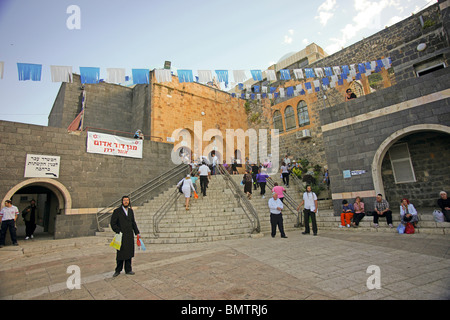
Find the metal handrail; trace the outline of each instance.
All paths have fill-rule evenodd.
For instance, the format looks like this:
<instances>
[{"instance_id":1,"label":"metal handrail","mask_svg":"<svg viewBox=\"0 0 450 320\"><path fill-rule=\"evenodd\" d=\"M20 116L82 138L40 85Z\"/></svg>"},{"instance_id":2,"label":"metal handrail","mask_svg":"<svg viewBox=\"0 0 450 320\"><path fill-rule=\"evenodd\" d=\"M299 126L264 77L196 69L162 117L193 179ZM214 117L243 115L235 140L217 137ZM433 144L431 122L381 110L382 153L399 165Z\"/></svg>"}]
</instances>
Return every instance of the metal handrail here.
<instances>
[{"instance_id":1,"label":"metal handrail","mask_svg":"<svg viewBox=\"0 0 450 320\"><path fill-rule=\"evenodd\" d=\"M299 227L303 226L303 215L299 214L300 213L296 210L299 206L297 202L287 193L283 191L284 198L283 205L284 203L285 207L289 209L294 216L296 216L297 220L296 224L293 226L298 228ZM274 180L270 177L266 179L266 181L268 186L271 190L274 186Z\"/></svg>"},{"instance_id":2,"label":"metal handrail","mask_svg":"<svg viewBox=\"0 0 450 320\"><path fill-rule=\"evenodd\" d=\"M187 171L189 167L185 164L181 164L168 170L154 178L138 188L130 192L128 195L132 201L133 205L141 205L148 200L148 194L152 191L160 187L164 183L175 176ZM97 229L99 231L103 231L103 228L100 227L100 223L106 219L112 214L113 210L121 204L122 198L116 200L112 203L106 207L100 210L96 213Z\"/></svg>"},{"instance_id":3,"label":"metal handrail","mask_svg":"<svg viewBox=\"0 0 450 320\"><path fill-rule=\"evenodd\" d=\"M164 202L162 206L157 210L153 216L153 233L155 237L159 237L159 223L164 217L167 212L171 209L174 204L176 205L179 198L181 194L178 190L178 187L176 190L169 195L168 200ZM198 168L197 167L190 170L190 174L191 176L195 176L198 172Z\"/></svg>"},{"instance_id":4,"label":"metal handrail","mask_svg":"<svg viewBox=\"0 0 450 320\"><path fill-rule=\"evenodd\" d=\"M223 175L228 186L237 200L252 225L252 234L256 233L260 233L261 229L260 222L258 214L244 193L234 180L231 177L227 170L226 170L221 163L218 167L219 168L219 172Z\"/></svg>"}]
</instances>

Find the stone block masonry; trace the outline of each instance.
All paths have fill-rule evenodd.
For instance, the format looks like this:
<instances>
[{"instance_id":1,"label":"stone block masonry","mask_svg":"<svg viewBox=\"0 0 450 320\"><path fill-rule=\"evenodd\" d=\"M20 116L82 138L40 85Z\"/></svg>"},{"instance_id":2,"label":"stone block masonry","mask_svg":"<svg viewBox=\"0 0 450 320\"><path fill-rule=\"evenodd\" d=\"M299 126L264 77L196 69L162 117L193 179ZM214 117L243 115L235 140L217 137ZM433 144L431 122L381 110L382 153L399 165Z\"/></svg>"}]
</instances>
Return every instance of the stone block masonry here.
<instances>
[{"instance_id":1,"label":"stone block masonry","mask_svg":"<svg viewBox=\"0 0 450 320\"><path fill-rule=\"evenodd\" d=\"M329 169L333 201L335 212L339 212L342 199L352 200L358 195L365 197L368 209L372 211L375 195L381 192L388 200L392 200L396 207L400 197L410 196L420 200L420 205L432 206L438 197L439 188L449 188L450 180L443 175L432 172L440 172L443 164L439 159L447 154L450 117L450 74L446 68L421 77L403 81L392 87L367 95L364 101L357 99L328 108L320 111L325 148ZM440 133L439 139L434 143L435 147L425 148L421 140L413 139L414 145L410 147L414 170L418 172L414 186L421 195L416 192L408 192L400 185L395 185L387 172L387 164L384 165L384 176L382 172L382 163L389 148L401 139L414 133L431 131ZM424 154L437 153L435 157L424 165L424 160L417 156L417 148L421 143ZM366 173L348 178L343 177L343 170L365 170ZM421 184L434 185L436 191L425 191ZM429 195L424 197L425 192Z\"/></svg>"},{"instance_id":2,"label":"stone block masonry","mask_svg":"<svg viewBox=\"0 0 450 320\"><path fill-rule=\"evenodd\" d=\"M78 214L95 213L96 209L108 206L123 195L128 194L154 177L175 166L171 160L170 155L173 145L144 139L143 158L139 159L87 153L86 148L87 135L85 131L78 135L69 134L66 129L10 122L0 121L0 164L0 198L2 199L13 190L18 191L21 186L44 186L52 190L60 188L61 197L66 198L60 202L59 208L61 216L57 218L57 228L56 232L60 237L67 236L78 236L91 227L93 217L74 217ZM60 176L56 179L24 178L25 159L27 154L47 155L60 156Z\"/></svg>"}]
</instances>

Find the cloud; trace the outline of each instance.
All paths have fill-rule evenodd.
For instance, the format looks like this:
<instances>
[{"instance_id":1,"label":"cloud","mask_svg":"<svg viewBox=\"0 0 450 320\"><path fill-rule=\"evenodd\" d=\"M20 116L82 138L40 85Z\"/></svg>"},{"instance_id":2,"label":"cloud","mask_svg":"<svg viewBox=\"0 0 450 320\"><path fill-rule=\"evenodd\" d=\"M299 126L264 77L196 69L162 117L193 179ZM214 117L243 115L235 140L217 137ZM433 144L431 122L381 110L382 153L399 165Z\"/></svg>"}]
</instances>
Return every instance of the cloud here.
<instances>
[{"instance_id":1,"label":"cloud","mask_svg":"<svg viewBox=\"0 0 450 320\"><path fill-rule=\"evenodd\" d=\"M292 37L294 33L294 30L293 29L289 29L288 31L288 35L285 35L284 38L283 43L286 44L292 44L293 40L293 37Z\"/></svg>"},{"instance_id":2,"label":"cloud","mask_svg":"<svg viewBox=\"0 0 450 320\"><path fill-rule=\"evenodd\" d=\"M293 38L288 36L287 34L286 36L285 34L283 43L286 44L291 44L293 40Z\"/></svg>"},{"instance_id":3,"label":"cloud","mask_svg":"<svg viewBox=\"0 0 450 320\"><path fill-rule=\"evenodd\" d=\"M334 16L334 12L332 12L336 5L336 0L326 0L325 2L320 5L317 11L318 11L318 15L314 17L316 18L314 19L318 19L320 23L324 26L327 24L328 20L329 20Z\"/></svg>"}]
</instances>

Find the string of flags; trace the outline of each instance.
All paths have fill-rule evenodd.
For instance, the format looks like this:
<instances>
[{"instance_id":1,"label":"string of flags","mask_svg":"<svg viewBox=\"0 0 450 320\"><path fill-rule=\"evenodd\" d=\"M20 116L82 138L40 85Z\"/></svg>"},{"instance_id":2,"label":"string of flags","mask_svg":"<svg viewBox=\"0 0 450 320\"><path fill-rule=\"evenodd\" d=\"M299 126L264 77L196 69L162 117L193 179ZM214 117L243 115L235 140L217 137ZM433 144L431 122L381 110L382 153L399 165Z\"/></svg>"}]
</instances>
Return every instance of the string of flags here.
<instances>
[{"instance_id":1,"label":"string of flags","mask_svg":"<svg viewBox=\"0 0 450 320\"><path fill-rule=\"evenodd\" d=\"M258 99L296 96L325 90L329 87L333 89L337 85L343 85L344 78L348 82L361 79L362 74L368 75L380 72L382 68L389 69L392 63L391 58L387 58L361 63L339 66L296 69L280 69L278 79L275 70L250 70L251 77L255 81L262 81L266 80L269 82L281 80L287 81L292 80L304 81L297 85L284 88L280 87L252 85L243 85L249 78L244 70L233 70L233 83L237 84L240 91L245 91L240 94L232 93L232 97L239 97L243 99ZM124 83L131 80L133 84L149 84L149 69L131 69L132 77L127 76L124 68L106 68L107 73L106 82L113 83ZM214 75L212 70L199 70L196 77L191 69L177 69L177 75L180 83L198 82L207 84L213 82ZM17 63L19 81L41 81L42 75L42 64ZM60 66L50 65L51 82L73 82L73 71L71 66ZM104 81L100 76L100 67L79 67L81 84L96 84ZM155 78L158 83L171 82L173 73L170 69L154 69ZM215 75L218 81L228 87L230 82L229 75L229 70L215 70ZM0 60L0 79L3 79L4 67L4 62Z\"/></svg>"}]
</instances>

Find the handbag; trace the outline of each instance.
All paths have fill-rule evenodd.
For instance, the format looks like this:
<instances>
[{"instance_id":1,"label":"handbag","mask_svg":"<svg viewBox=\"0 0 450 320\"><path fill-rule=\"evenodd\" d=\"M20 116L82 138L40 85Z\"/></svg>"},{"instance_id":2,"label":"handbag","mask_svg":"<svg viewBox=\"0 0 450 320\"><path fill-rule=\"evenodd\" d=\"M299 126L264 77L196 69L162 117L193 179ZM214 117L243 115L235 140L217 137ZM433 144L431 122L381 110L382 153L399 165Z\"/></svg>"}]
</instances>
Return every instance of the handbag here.
<instances>
[{"instance_id":1,"label":"handbag","mask_svg":"<svg viewBox=\"0 0 450 320\"><path fill-rule=\"evenodd\" d=\"M414 234L415 230L413 224L409 222L406 225L405 229L405 233L408 234Z\"/></svg>"},{"instance_id":2,"label":"handbag","mask_svg":"<svg viewBox=\"0 0 450 320\"><path fill-rule=\"evenodd\" d=\"M182 192L182 188L184 183L184 178L180 186L179 185L179 189L178 187L180 193L184 193Z\"/></svg>"},{"instance_id":3,"label":"handbag","mask_svg":"<svg viewBox=\"0 0 450 320\"><path fill-rule=\"evenodd\" d=\"M120 250L122 241L122 232L121 232L117 234L116 234L113 239L111 243L110 242L110 246L116 249L116 250Z\"/></svg>"}]
</instances>

